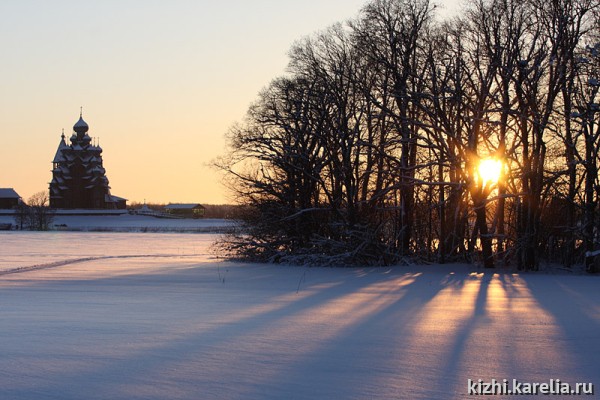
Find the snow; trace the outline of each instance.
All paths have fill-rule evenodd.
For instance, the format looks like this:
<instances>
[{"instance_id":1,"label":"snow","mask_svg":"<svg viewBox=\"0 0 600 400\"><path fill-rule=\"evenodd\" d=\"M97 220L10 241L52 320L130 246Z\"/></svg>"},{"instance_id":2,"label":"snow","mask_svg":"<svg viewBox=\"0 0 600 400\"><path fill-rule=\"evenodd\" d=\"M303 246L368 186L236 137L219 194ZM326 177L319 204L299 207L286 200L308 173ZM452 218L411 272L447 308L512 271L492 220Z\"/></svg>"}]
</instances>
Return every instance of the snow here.
<instances>
[{"instance_id":1,"label":"snow","mask_svg":"<svg viewBox=\"0 0 600 400\"><path fill-rule=\"evenodd\" d=\"M186 210L193 209L197 207L202 207L200 204L196 203L182 203L180 204L169 204L164 208L167 209L177 209Z\"/></svg>"},{"instance_id":2,"label":"snow","mask_svg":"<svg viewBox=\"0 0 600 400\"><path fill-rule=\"evenodd\" d=\"M102 232L60 232L0 231L0 273L12 270L39 268L50 265L55 266L81 259L92 259L132 257L170 257L209 256L210 247L217 235L180 233L140 233Z\"/></svg>"},{"instance_id":3,"label":"snow","mask_svg":"<svg viewBox=\"0 0 600 400\"><path fill-rule=\"evenodd\" d=\"M227 262L213 257L209 246L219 235L201 234L62 232L7 232L0 235L0 260L13 259L12 265L30 266L52 262L26 271L0 275L0 399L444 399L467 398L467 379L515 379L532 382L564 381L600 383L600 294L598 277L572 274L520 274L484 271L468 265L414 266L387 268L308 268ZM87 262L65 263L72 257L92 257Z\"/></svg>"},{"instance_id":4,"label":"snow","mask_svg":"<svg viewBox=\"0 0 600 400\"><path fill-rule=\"evenodd\" d=\"M116 215L56 215L53 222L54 226L62 230L101 231L138 232L142 231L191 232L218 232L235 225L231 220L213 219L178 219L158 218L146 215L116 214L124 212L123 210L102 210L99 212L107 212L114 211ZM11 215L0 215L0 223L10 223L15 224L15 218ZM82 213L86 212L89 213L95 210L79 210ZM78 210L70 210L67 212L76 214Z\"/></svg>"},{"instance_id":5,"label":"snow","mask_svg":"<svg viewBox=\"0 0 600 400\"><path fill-rule=\"evenodd\" d=\"M14 189L10 188L0 188L0 198L13 199L17 199L21 197L16 193Z\"/></svg>"}]
</instances>

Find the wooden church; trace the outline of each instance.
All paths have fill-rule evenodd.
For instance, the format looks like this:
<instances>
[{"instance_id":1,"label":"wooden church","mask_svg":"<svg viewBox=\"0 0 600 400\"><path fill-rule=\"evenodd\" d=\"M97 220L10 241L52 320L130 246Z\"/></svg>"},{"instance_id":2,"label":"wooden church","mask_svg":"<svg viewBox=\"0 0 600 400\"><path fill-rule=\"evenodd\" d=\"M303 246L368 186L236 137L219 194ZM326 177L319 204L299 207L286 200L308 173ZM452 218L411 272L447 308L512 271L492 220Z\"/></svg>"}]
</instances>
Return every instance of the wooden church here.
<instances>
[{"instance_id":1,"label":"wooden church","mask_svg":"<svg viewBox=\"0 0 600 400\"><path fill-rule=\"evenodd\" d=\"M49 186L50 192L50 207L60 209L126 209L126 199L111 195L110 188L102 158L102 148L97 144L92 144L92 139L88 134L89 127L80 114L79 120L75 123L69 146L65 140L64 130L59 145L53 160L52 179Z\"/></svg>"}]
</instances>

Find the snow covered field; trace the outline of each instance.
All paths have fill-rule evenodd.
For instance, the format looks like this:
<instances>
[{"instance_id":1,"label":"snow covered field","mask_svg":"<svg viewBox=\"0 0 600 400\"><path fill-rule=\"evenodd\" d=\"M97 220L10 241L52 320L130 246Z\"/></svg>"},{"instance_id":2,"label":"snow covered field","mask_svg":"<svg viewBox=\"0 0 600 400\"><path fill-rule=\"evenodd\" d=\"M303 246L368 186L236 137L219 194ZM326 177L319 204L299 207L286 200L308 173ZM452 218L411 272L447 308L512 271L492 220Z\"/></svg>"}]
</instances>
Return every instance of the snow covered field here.
<instances>
[{"instance_id":1,"label":"snow covered field","mask_svg":"<svg viewBox=\"0 0 600 400\"><path fill-rule=\"evenodd\" d=\"M229 220L217 219L168 219L142 215L135 215L124 214L111 216L101 215L56 215L52 225L58 229L82 231L103 231L136 232L154 231L167 232L211 232L220 231L226 228L233 226L233 222ZM9 215L0 215L0 223L8 223L15 224L15 220L13 216Z\"/></svg>"},{"instance_id":2,"label":"snow covered field","mask_svg":"<svg viewBox=\"0 0 600 400\"><path fill-rule=\"evenodd\" d=\"M81 259L85 260L106 258L139 257L149 258L154 257L185 256L193 256L206 257L211 253L210 246L219 235L180 233L96 232L64 232L0 231L0 272L9 270L55 266Z\"/></svg>"},{"instance_id":3,"label":"snow covered field","mask_svg":"<svg viewBox=\"0 0 600 400\"><path fill-rule=\"evenodd\" d=\"M522 382L590 382L600 386L600 278L576 275L485 273L464 265L341 269L292 267L224 262L212 257L209 246L218 235L202 234L57 232L39 233L8 232L0 234L0 263L5 270L42 264L52 267L0 274L0 399L467 399L467 380L518 379ZM71 264L63 262L86 256L91 259Z\"/></svg>"}]
</instances>

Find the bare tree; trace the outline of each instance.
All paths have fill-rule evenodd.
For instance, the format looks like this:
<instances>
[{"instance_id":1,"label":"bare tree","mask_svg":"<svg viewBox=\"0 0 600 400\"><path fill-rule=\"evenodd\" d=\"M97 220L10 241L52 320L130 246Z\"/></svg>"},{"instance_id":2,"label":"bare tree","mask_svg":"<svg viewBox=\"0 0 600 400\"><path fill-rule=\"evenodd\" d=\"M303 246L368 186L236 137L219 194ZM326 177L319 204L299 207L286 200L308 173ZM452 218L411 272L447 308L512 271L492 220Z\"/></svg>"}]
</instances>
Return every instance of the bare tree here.
<instances>
[{"instance_id":1,"label":"bare tree","mask_svg":"<svg viewBox=\"0 0 600 400\"><path fill-rule=\"evenodd\" d=\"M19 203L15 208L15 212L14 217L17 229L23 230L25 226L28 226L29 220L29 208L25 202L19 199Z\"/></svg>"},{"instance_id":2,"label":"bare tree","mask_svg":"<svg viewBox=\"0 0 600 400\"><path fill-rule=\"evenodd\" d=\"M43 231L48 230L54 219L54 211L49 206L49 193L46 191L40 191L31 196L27 201L28 211L27 226L32 230L41 230Z\"/></svg>"},{"instance_id":3,"label":"bare tree","mask_svg":"<svg viewBox=\"0 0 600 400\"><path fill-rule=\"evenodd\" d=\"M246 207L247 234L229 242L243 255L277 261L318 260L387 264L408 257L477 260L480 253L485 267L516 261L519 268L537 270L541 257L550 257L556 244L569 247L566 258L570 264L575 250L576 234L581 236L588 251L596 247L599 135L597 46L582 43L597 36L597 0L561 0L556 2L504 0L471 0L461 18L438 23L433 18L435 7L426 0L372 0L353 22L337 25L297 43L291 50L287 76L273 80L250 108L246 119L230 131L230 152L217 164L229 174L233 187ZM504 161L505 169L498 183L491 184L478 177L479 162L490 156ZM553 206L565 200L567 204L566 222L553 221ZM572 236L552 242L560 226Z\"/></svg>"},{"instance_id":4,"label":"bare tree","mask_svg":"<svg viewBox=\"0 0 600 400\"><path fill-rule=\"evenodd\" d=\"M397 177L393 189L397 188L399 213L397 223L400 249L403 254L409 254L414 220L414 184L417 162L418 140L421 116L421 109L418 105L422 98L420 94L424 90L420 45L433 17L434 6L427 0L377 0L370 3L364 8L361 16L354 25L354 34L358 44L368 58L370 67L375 69L381 75L377 83L384 86L372 92L370 97L375 113L388 120L387 129L391 133L386 150L388 156L394 157L391 172Z\"/></svg>"}]
</instances>

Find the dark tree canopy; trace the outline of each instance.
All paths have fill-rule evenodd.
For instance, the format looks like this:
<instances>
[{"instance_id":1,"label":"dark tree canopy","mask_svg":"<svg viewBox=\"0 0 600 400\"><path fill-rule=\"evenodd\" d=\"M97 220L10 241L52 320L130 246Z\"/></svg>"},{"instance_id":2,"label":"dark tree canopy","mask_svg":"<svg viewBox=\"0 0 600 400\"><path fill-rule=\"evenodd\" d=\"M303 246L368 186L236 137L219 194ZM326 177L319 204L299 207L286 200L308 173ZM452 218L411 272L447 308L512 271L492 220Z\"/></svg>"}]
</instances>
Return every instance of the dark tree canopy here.
<instances>
[{"instance_id":1,"label":"dark tree canopy","mask_svg":"<svg viewBox=\"0 0 600 400\"><path fill-rule=\"evenodd\" d=\"M522 269L538 269L541 259L571 265L582 262L585 254L599 249L598 158L600 147L600 6L598 0L470 0L460 17L444 21L436 17L436 7L428 0L373 0L352 20L297 42L291 49L288 73L272 81L250 108L246 118L229 131L229 152L216 164L227 172L229 183L243 206L244 234L231 236L225 245L237 256L273 261L330 264L393 264L410 257L443 262L457 260L479 262L489 268L498 263L515 265ZM498 177L490 180L482 165L499 165Z\"/></svg>"}]
</instances>

